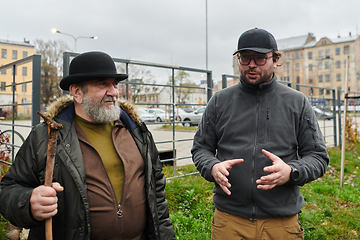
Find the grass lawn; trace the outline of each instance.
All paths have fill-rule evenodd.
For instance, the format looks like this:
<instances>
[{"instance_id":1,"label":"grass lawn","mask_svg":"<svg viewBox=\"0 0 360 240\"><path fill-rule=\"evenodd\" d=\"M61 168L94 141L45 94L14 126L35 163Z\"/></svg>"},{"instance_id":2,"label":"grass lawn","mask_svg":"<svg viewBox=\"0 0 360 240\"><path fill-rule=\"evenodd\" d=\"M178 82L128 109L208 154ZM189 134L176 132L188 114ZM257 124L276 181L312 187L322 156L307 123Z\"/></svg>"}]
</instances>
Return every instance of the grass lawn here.
<instances>
[{"instance_id":1,"label":"grass lawn","mask_svg":"<svg viewBox=\"0 0 360 240\"><path fill-rule=\"evenodd\" d=\"M309 240L332 239L342 240L343 239L360 239L360 158L358 152L360 152L360 144L357 144L352 150L348 149L346 152L344 174L344 187L340 189L340 171L341 151L339 147L329 148L330 164L326 174L317 180L307 184L300 189L305 199L305 205L302 209L302 227L305 229L304 238ZM211 223L214 208L212 204L212 192L213 184L206 181L199 175L195 175L173 179L167 182L166 191L166 197L169 203L170 216L174 224L177 240L199 239L203 240L210 239ZM182 167L178 167L177 171L179 175L197 171L193 165ZM172 176L172 167L165 167L163 171L168 176Z\"/></svg>"}]
</instances>

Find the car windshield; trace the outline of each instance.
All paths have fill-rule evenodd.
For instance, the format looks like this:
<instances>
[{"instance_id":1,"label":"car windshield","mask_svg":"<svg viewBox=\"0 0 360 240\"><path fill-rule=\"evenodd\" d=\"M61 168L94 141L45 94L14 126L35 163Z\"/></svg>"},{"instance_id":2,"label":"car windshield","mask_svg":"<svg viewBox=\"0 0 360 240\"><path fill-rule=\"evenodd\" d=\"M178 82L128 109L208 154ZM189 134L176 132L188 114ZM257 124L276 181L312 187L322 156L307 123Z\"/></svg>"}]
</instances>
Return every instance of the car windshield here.
<instances>
[{"instance_id":1,"label":"car windshield","mask_svg":"<svg viewBox=\"0 0 360 240\"><path fill-rule=\"evenodd\" d=\"M179 108L180 109L176 109L176 111L179 111L179 114L186 114L186 113L183 109Z\"/></svg>"},{"instance_id":2,"label":"car windshield","mask_svg":"<svg viewBox=\"0 0 360 240\"><path fill-rule=\"evenodd\" d=\"M150 113L145 110L143 109L138 109L138 112L142 114L148 114Z\"/></svg>"},{"instance_id":3,"label":"car windshield","mask_svg":"<svg viewBox=\"0 0 360 240\"><path fill-rule=\"evenodd\" d=\"M165 110L160 109L159 109L152 110L156 113L165 113Z\"/></svg>"}]
</instances>

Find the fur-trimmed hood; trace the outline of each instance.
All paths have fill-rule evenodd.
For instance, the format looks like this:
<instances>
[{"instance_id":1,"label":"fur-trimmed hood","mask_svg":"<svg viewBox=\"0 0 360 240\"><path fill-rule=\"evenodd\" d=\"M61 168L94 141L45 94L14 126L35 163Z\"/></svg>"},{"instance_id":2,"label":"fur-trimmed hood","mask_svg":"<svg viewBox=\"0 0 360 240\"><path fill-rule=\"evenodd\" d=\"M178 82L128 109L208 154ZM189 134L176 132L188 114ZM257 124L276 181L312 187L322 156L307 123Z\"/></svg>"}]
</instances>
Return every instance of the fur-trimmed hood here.
<instances>
[{"instance_id":1,"label":"fur-trimmed hood","mask_svg":"<svg viewBox=\"0 0 360 240\"><path fill-rule=\"evenodd\" d=\"M55 101L51 103L47 106L44 114L52 119L57 117L61 112L64 109L72 104L74 100L72 96L68 95L64 95L59 98ZM122 110L124 110L128 115L136 124L140 125L141 123L142 122L138 113L135 106L130 103L126 101L120 100L118 100L120 106Z\"/></svg>"}]
</instances>

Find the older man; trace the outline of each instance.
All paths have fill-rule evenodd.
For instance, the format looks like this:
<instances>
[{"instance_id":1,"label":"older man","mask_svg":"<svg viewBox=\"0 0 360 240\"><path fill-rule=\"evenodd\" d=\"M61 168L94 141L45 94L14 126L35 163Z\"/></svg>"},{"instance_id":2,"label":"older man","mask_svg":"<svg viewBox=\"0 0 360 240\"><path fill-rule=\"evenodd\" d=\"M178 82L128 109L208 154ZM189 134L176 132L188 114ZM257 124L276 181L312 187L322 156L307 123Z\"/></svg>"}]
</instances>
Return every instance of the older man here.
<instances>
[{"instance_id":1,"label":"older man","mask_svg":"<svg viewBox=\"0 0 360 240\"><path fill-rule=\"evenodd\" d=\"M52 187L44 186L45 163L47 152L47 127L44 122L35 127L20 150L13 165L1 181L0 208L1 214L15 225L30 229L29 239L45 239L44 220L52 216L54 239L137 239L142 240L147 239L156 240L175 239L173 226L169 218L167 203L165 199L165 177L161 172L162 168L154 141L145 124L141 122L133 106L125 102L118 103L118 82L127 78L126 74L117 74L115 64L110 56L101 52L88 52L75 57L70 65L70 74L61 80L60 87L64 90L69 90L73 98L63 97L48 107L46 115L54 119L63 125L63 129L59 131L59 136Z\"/></svg>"}]
</instances>

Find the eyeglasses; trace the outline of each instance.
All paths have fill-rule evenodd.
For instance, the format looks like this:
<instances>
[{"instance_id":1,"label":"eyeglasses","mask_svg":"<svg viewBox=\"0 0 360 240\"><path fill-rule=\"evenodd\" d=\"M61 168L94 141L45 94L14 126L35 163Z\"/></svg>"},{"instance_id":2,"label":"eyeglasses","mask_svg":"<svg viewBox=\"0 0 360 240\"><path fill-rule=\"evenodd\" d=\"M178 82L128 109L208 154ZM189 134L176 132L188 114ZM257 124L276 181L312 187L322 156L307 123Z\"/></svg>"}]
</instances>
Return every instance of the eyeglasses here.
<instances>
[{"instance_id":1,"label":"eyeglasses","mask_svg":"<svg viewBox=\"0 0 360 240\"><path fill-rule=\"evenodd\" d=\"M238 58L241 65L249 65L251 61L251 59L253 59L256 65L261 66L265 65L267 60L268 59L273 57L273 55L269 57L259 56L244 55L240 55Z\"/></svg>"}]
</instances>

